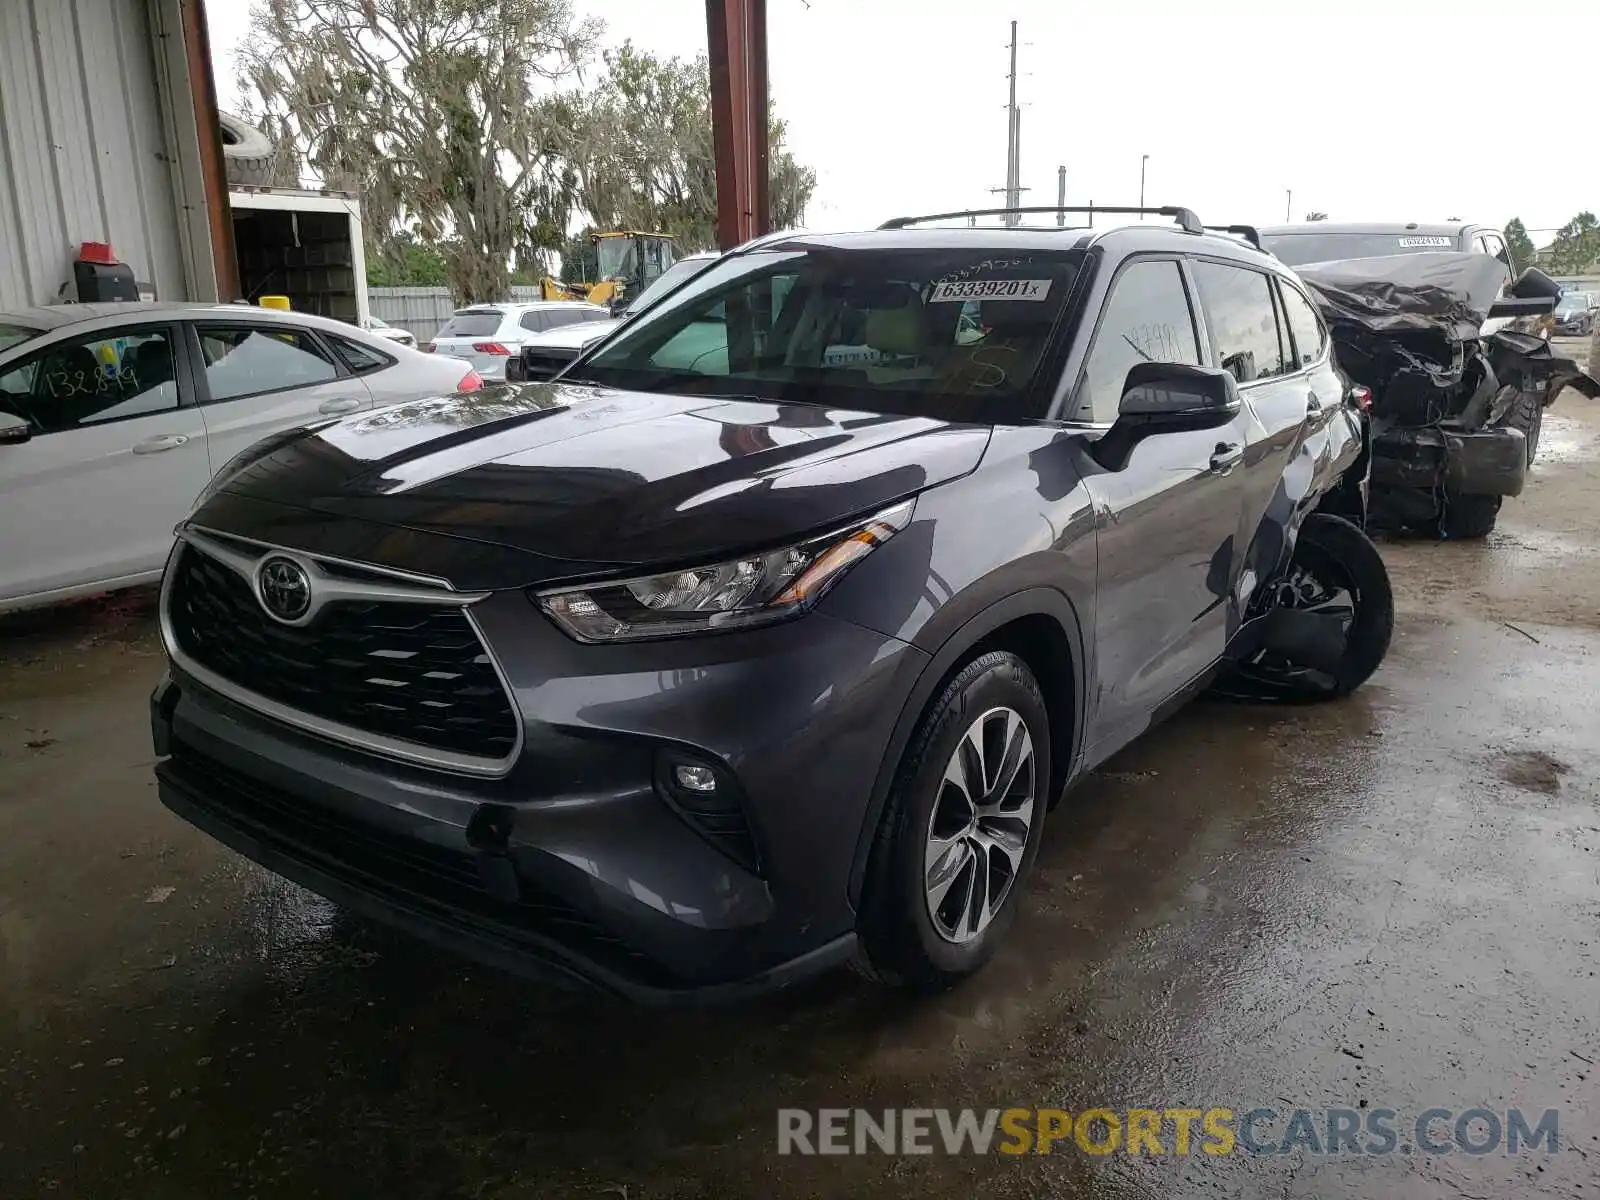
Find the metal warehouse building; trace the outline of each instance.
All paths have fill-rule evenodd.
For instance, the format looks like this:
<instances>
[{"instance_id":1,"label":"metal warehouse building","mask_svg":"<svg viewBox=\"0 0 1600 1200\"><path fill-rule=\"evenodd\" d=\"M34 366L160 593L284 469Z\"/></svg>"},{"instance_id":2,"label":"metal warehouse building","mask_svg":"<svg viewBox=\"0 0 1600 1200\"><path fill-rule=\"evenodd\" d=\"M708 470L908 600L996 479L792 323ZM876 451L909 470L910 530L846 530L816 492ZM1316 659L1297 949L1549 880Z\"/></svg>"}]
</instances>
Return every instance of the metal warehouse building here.
<instances>
[{"instance_id":1,"label":"metal warehouse building","mask_svg":"<svg viewBox=\"0 0 1600 1200\"><path fill-rule=\"evenodd\" d=\"M230 295L235 271L207 32L200 0L0 0L0 309L56 302L73 276L73 262L85 242L107 243L159 299L215 300Z\"/></svg>"}]
</instances>

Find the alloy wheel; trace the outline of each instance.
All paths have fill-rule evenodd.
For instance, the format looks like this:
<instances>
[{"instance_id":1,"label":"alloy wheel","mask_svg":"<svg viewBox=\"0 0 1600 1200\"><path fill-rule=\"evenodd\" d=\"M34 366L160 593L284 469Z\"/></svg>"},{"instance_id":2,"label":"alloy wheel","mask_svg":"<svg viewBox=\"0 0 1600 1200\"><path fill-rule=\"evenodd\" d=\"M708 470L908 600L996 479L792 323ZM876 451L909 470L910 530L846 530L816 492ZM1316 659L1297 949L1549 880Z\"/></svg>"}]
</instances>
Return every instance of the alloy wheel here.
<instances>
[{"instance_id":1,"label":"alloy wheel","mask_svg":"<svg viewBox=\"0 0 1600 1200\"><path fill-rule=\"evenodd\" d=\"M983 713L967 728L948 762L931 812L924 857L924 880L927 908L936 932L949 943L966 943L981 934L998 914L1019 874L1034 817L1038 783L1032 739L1026 721L1011 707L995 707Z\"/></svg>"}]
</instances>

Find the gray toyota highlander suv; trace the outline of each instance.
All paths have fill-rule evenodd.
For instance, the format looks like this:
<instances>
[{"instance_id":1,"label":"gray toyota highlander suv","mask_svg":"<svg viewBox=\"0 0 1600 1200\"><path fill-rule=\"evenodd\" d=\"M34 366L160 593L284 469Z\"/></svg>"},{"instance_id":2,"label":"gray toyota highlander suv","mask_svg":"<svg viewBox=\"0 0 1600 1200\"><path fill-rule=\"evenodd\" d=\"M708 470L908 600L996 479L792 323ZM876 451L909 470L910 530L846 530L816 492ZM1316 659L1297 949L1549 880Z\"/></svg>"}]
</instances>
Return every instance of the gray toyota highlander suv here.
<instances>
[{"instance_id":1,"label":"gray toyota highlander suv","mask_svg":"<svg viewBox=\"0 0 1600 1200\"><path fill-rule=\"evenodd\" d=\"M1327 330L1292 272L1265 253L1207 232L1188 209L1160 209L1176 226L960 228L921 228L911 219L843 236L778 235L736 250L549 382L429 399L270 438L223 467L180 530L160 604L170 670L150 701L162 801L242 853L360 913L396 923L445 947L530 974L564 976L643 1000L738 996L852 959L878 978L919 989L944 986L983 965L1015 916L1048 814L1068 786L1202 687L1292 699L1349 692L1380 665L1393 615L1384 566L1364 534L1365 416L1332 362Z\"/></svg>"}]
</instances>

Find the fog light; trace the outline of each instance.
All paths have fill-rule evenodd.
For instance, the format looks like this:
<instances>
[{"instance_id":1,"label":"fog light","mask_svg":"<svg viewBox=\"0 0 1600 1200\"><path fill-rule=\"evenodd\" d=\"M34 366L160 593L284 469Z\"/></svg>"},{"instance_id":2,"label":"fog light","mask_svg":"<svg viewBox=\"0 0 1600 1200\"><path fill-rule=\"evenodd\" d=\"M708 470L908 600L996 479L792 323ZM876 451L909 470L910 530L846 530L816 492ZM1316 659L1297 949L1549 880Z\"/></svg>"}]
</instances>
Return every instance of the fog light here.
<instances>
[{"instance_id":1,"label":"fog light","mask_svg":"<svg viewBox=\"0 0 1600 1200\"><path fill-rule=\"evenodd\" d=\"M677 785L689 791L703 794L715 792L716 788L716 778L712 769L704 766L679 763L674 765L674 779Z\"/></svg>"}]
</instances>

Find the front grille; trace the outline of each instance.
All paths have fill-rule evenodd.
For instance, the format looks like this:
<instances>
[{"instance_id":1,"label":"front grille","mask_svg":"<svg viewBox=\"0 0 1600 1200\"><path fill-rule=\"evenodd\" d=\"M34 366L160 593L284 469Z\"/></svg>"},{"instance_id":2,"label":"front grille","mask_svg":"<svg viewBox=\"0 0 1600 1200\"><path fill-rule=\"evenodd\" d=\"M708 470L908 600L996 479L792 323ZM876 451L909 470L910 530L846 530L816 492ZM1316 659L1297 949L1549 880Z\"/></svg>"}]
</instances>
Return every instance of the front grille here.
<instances>
[{"instance_id":1,"label":"front grille","mask_svg":"<svg viewBox=\"0 0 1600 1200\"><path fill-rule=\"evenodd\" d=\"M174 747L173 759L189 794L208 808L266 838L283 851L345 878L354 877L381 891L401 891L498 925L550 938L610 966L644 977L656 971L655 965L553 893L519 878L517 901L508 903L493 896L479 868L479 856L385 829L267 785L181 743Z\"/></svg>"},{"instance_id":2,"label":"front grille","mask_svg":"<svg viewBox=\"0 0 1600 1200\"><path fill-rule=\"evenodd\" d=\"M577 357L578 350L569 348L541 347L526 346L521 350L522 379L529 381L543 381L554 377Z\"/></svg>"},{"instance_id":3,"label":"front grille","mask_svg":"<svg viewBox=\"0 0 1600 1200\"><path fill-rule=\"evenodd\" d=\"M337 601L327 604L308 627L289 627L276 622L261 609L249 585L238 573L187 544L173 569L169 602L171 623L179 648L199 665L253 693L306 714L364 732L486 760L506 759L516 742L517 722L508 698L476 632L459 606L427 603Z\"/></svg>"}]
</instances>

